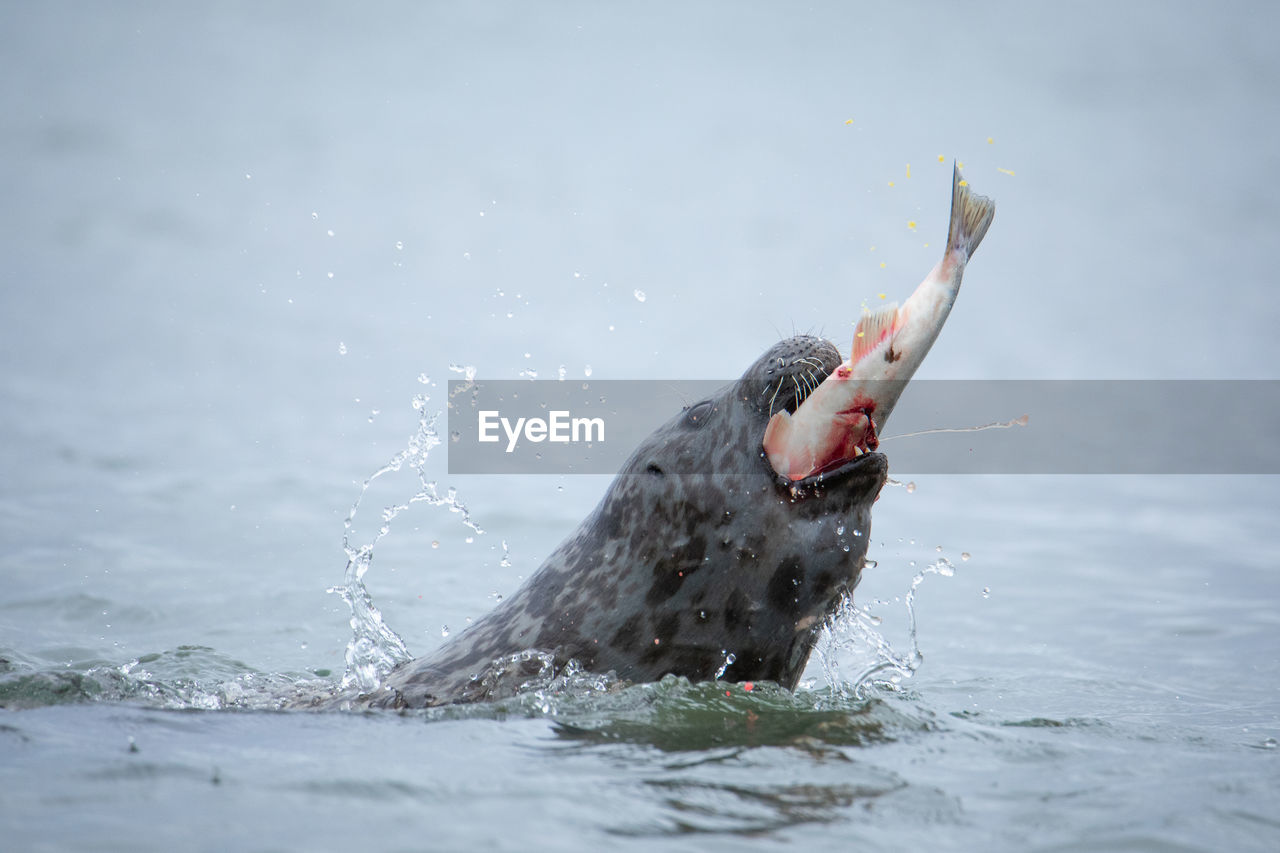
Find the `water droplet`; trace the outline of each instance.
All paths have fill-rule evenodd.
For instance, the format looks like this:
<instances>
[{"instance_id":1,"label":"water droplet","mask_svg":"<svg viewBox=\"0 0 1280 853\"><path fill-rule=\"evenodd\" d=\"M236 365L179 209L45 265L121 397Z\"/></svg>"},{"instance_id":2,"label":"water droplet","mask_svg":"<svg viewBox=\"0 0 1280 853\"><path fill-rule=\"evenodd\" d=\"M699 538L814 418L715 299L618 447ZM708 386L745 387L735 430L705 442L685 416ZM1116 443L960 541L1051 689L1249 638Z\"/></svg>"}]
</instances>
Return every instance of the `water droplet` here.
<instances>
[{"instance_id":1,"label":"water droplet","mask_svg":"<svg viewBox=\"0 0 1280 853\"><path fill-rule=\"evenodd\" d=\"M643 290L637 289L633 292L634 297L637 301L642 303L646 301L647 297L646 293Z\"/></svg>"},{"instance_id":2,"label":"water droplet","mask_svg":"<svg viewBox=\"0 0 1280 853\"><path fill-rule=\"evenodd\" d=\"M417 378L418 382L425 385L429 384L430 380L428 375L424 372L419 374Z\"/></svg>"},{"instance_id":3,"label":"water droplet","mask_svg":"<svg viewBox=\"0 0 1280 853\"><path fill-rule=\"evenodd\" d=\"M401 241L396 241L395 246L396 250L403 250L403 242Z\"/></svg>"},{"instance_id":4,"label":"water droplet","mask_svg":"<svg viewBox=\"0 0 1280 853\"><path fill-rule=\"evenodd\" d=\"M330 237L334 237L335 233L332 229L328 229L327 232L327 236Z\"/></svg>"},{"instance_id":5,"label":"water droplet","mask_svg":"<svg viewBox=\"0 0 1280 853\"><path fill-rule=\"evenodd\" d=\"M462 256L464 260L469 261L471 258L471 253L469 252L464 252Z\"/></svg>"},{"instance_id":6,"label":"water droplet","mask_svg":"<svg viewBox=\"0 0 1280 853\"><path fill-rule=\"evenodd\" d=\"M470 365L462 366L455 363L450 363L447 368L452 372L462 374L467 381L471 381L475 378L477 370L474 365Z\"/></svg>"},{"instance_id":7,"label":"water droplet","mask_svg":"<svg viewBox=\"0 0 1280 853\"><path fill-rule=\"evenodd\" d=\"M584 376L589 377L592 375L592 368L590 364L584 365Z\"/></svg>"},{"instance_id":8,"label":"water droplet","mask_svg":"<svg viewBox=\"0 0 1280 853\"><path fill-rule=\"evenodd\" d=\"M348 349L344 342L340 341L338 345L338 353L341 355L347 355Z\"/></svg>"},{"instance_id":9,"label":"water droplet","mask_svg":"<svg viewBox=\"0 0 1280 853\"><path fill-rule=\"evenodd\" d=\"M431 544L431 548L436 549L440 548L440 542L437 540L432 540Z\"/></svg>"},{"instance_id":10,"label":"water droplet","mask_svg":"<svg viewBox=\"0 0 1280 853\"><path fill-rule=\"evenodd\" d=\"M943 548L941 545L937 545L936 547L935 545L935 551L939 553L943 552Z\"/></svg>"},{"instance_id":11,"label":"water droplet","mask_svg":"<svg viewBox=\"0 0 1280 853\"><path fill-rule=\"evenodd\" d=\"M464 539L464 542L468 544L472 544L474 541L474 537L470 536L469 536Z\"/></svg>"},{"instance_id":12,"label":"water droplet","mask_svg":"<svg viewBox=\"0 0 1280 853\"><path fill-rule=\"evenodd\" d=\"M906 484L905 489L908 494L913 494L916 490L916 485L913 481Z\"/></svg>"},{"instance_id":13,"label":"water droplet","mask_svg":"<svg viewBox=\"0 0 1280 853\"><path fill-rule=\"evenodd\" d=\"M845 531L844 525L842 523L837 525L836 530L837 535L843 535Z\"/></svg>"},{"instance_id":14,"label":"water droplet","mask_svg":"<svg viewBox=\"0 0 1280 853\"><path fill-rule=\"evenodd\" d=\"M300 649L305 651L308 647L308 643L304 641L300 645Z\"/></svg>"},{"instance_id":15,"label":"water droplet","mask_svg":"<svg viewBox=\"0 0 1280 853\"><path fill-rule=\"evenodd\" d=\"M984 599L989 598L990 594L990 587L984 587L982 591L982 595Z\"/></svg>"},{"instance_id":16,"label":"water droplet","mask_svg":"<svg viewBox=\"0 0 1280 853\"><path fill-rule=\"evenodd\" d=\"M1277 749L1277 739L1273 737L1269 737L1261 742L1261 747L1265 749Z\"/></svg>"},{"instance_id":17,"label":"water droplet","mask_svg":"<svg viewBox=\"0 0 1280 853\"><path fill-rule=\"evenodd\" d=\"M311 218L314 220L318 220L318 212L313 211L311 214Z\"/></svg>"},{"instance_id":18,"label":"water droplet","mask_svg":"<svg viewBox=\"0 0 1280 853\"><path fill-rule=\"evenodd\" d=\"M452 443L458 443L461 438L461 434L459 430L454 430L450 432L450 439Z\"/></svg>"},{"instance_id":19,"label":"water droplet","mask_svg":"<svg viewBox=\"0 0 1280 853\"><path fill-rule=\"evenodd\" d=\"M442 625L441 630L441 634L442 638L447 638L450 634L450 628L446 625Z\"/></svg>"},{"instance_id":20,"label":"water droplet","mask_svg":"<svg viewBox=\"0 0 1280 853\"><path fill-rule=\"evenodd\" d=\"M557 372L557 376L558 380L563 381L566 379L567 371L566 366L562 364L558 367Z\"/></svg>"},{"instance_id":21,"label":"water droplet","mask_svg":"<svg viewBox=\"0 0 1280 853\"><path fill-rule=\"evenodd\" d=\"M971 556L969 552L962 552L961 557L962 561L968 561Z\"/></svg>"},{"instance_id":22,"label":"water droplet","mask_svg":"<svg viewBox=\"0 0 1280 853\"><path fill-rule=\"evenodd\" d=\"M868 558L864 560L864 568L868 568L873 569L878 566L878 561Z\"/></svg>"}]
</instances>

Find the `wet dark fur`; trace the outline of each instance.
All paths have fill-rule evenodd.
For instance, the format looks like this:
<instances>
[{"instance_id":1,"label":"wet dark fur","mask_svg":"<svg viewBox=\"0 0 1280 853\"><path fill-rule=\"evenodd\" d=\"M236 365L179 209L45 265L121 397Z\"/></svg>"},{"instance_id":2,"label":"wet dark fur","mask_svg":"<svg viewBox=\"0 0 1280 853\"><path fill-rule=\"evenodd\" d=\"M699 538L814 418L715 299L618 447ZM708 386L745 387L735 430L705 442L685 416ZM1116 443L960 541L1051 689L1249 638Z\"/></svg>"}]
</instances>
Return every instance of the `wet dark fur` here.
<instances>
[{"instance_id":1,"label":"wet dark fur","mask_svg":"<svg viewBox=\"0 0 1280 853\"><path fill-rule=\"evenodd\" d=\"M736 658L720 676L728 681L771 680L792 689L802 673L824 619L859 578L869 537L871 507L883 484L888 464L881 454L871 454L797 490L780 482L761 453L762 436L772 410L791 409L841 361L836 347L821 339L802 336L778 342L735 383L680 413L641 444L609 488L600 504L519 590L488 615L432 653L399 666L376 693L352 701L381 707L416 707L499 698L512 692L522 679L498 677L512 664L497 660L531 648L553 655L557 670L572 658L589 672L613 672L626 681L652 681L672 672L696 680L713 679L730 651Z\"/></svg>"}]
</instances>

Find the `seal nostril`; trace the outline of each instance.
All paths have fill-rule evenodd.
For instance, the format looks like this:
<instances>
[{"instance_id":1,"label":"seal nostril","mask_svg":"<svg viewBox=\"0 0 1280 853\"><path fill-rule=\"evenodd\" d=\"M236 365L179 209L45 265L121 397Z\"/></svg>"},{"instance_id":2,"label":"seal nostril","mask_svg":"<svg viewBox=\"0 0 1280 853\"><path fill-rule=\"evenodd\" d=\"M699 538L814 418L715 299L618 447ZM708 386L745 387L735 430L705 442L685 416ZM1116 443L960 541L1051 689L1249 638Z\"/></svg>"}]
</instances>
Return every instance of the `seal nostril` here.
<instances>
[{"instance_id":1,"label":"seal nostril","mask_svg":"<svg viewBox=\"0 0 1280 853\"><path fill-rule=\"evenodd\" d=\"M665 476L665 474L661 467L652 462L647 465L646 470L649 473L659 477Z\"/></svg>"}]
</instances>

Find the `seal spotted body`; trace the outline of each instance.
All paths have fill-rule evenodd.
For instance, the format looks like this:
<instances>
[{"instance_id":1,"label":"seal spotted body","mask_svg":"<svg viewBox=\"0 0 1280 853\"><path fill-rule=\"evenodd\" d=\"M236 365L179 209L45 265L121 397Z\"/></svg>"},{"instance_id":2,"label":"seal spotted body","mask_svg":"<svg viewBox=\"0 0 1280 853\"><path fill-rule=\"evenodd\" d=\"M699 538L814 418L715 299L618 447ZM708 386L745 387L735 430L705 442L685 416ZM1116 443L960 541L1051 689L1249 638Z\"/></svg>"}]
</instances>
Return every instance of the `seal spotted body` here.
<instances>
[{"instance_id":1,"label":"seal spotted body","mask_svg":"<svg viewBox=\"0 0 1280 853\"><path fill-rule=\"evenodd\" d=\"M585 669L640 683L676 673L694 680L770 680L792 689L800 677L825 618L858 582L866 553L872 506L886 478L887 459L870 452L822 475L791 483L775 474L761 449L766 424L777 410L791 411L842 361L836 346L816 337L798 336L775 344L736 382L683 411L647 438L629 459L596 508L517 593L433 653L400 665L364 703L377 707L405 708L495 699L511 693L520 679L493 677L521 651L536 650L528 677L550 660L558 671L572 660Z\"/></svg>"}]
</instances>

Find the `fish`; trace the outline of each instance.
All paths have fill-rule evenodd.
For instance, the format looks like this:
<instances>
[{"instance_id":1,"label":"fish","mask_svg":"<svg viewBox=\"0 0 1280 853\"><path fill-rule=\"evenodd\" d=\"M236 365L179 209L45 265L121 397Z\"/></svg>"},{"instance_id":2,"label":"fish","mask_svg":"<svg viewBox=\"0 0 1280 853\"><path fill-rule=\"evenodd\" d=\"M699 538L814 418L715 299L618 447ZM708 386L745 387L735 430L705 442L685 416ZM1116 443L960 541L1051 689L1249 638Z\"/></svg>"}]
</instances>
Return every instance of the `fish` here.
<instances>
[{"instance_id":1,"label":"fish","mask_svg":"<svg viewBox=\"0 0 1280 853\"><path fill-rule=\"evenodd\" d=\"M952 201L947 243L943 257L900 308L895 302L864 312L856 327L849 359L838 366L803 401L793 414L781 409L772 415L763 436L763 449L773 470L786 481L796 482L834 470L853 459L878 447L879 433L905 387L938 336L956 300L966 265L986 234L995 214L995 201L971 191L957 164L953 164Z\"/></svg>"}]
</instances>

